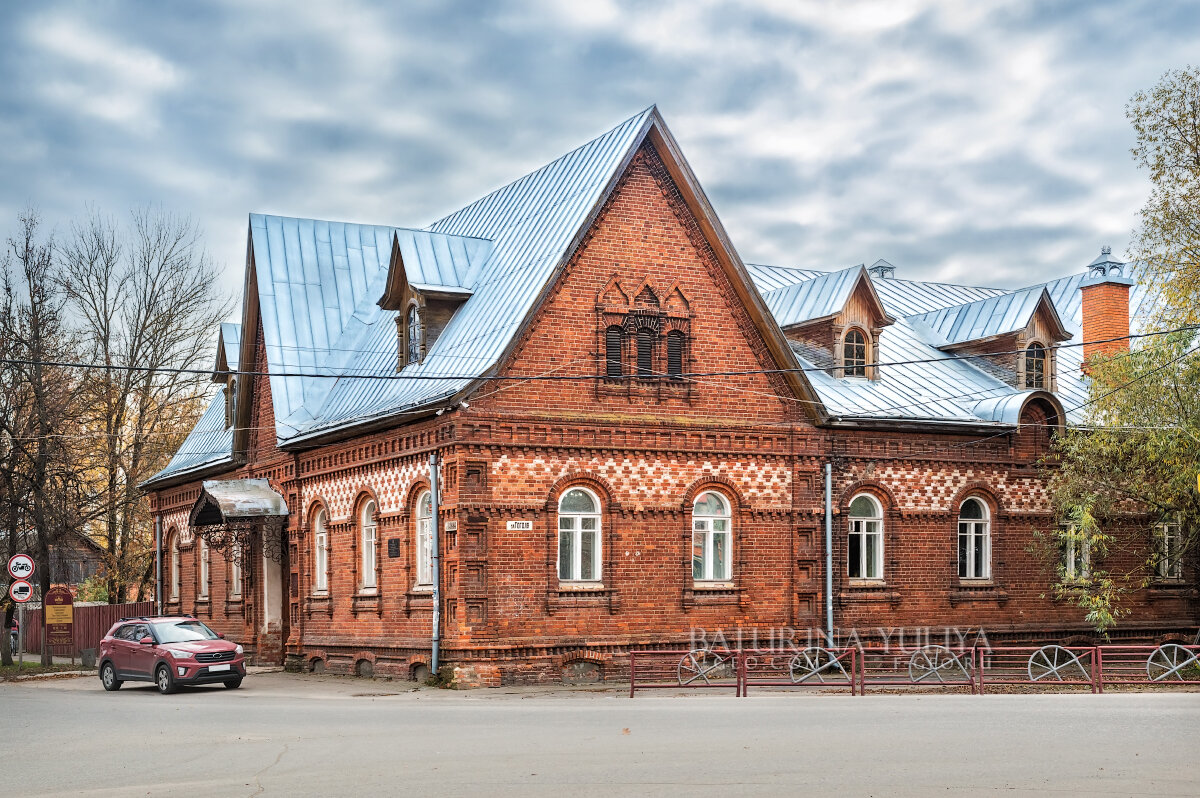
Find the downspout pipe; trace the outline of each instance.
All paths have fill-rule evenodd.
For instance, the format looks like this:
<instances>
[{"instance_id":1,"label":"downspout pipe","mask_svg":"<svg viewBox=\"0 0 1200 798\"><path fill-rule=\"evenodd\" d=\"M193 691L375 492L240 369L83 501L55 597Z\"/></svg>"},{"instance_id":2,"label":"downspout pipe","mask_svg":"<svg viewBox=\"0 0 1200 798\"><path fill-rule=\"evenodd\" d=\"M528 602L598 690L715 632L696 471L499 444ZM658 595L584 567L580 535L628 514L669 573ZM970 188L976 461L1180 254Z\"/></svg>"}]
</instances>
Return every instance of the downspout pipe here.
<instances>
[{"instance_id":1,"label":"downspout pipe","mask_svg":"<svg viewBox=\"0 0 1200 798\"><path fill-rule=\"evenodd\" d=\"M162 572L162 521L161 516L156 515L154 528L155 532L155 598L156 614L161 615L163 611L162 602L162 589L163 585Z\"/></svg>"},{"instance_id":2,"label":"downspout pipe","mask_svg":"<svg viewBox=\"0 0 1200 798\"><path fill-rule=\"evenodd\" d=\"M833 632L834 628L833 611L833 562L832 539L832 464L826 462L825 470L825 609L827 640L827 645L833 645Z\"/></svg>"},{"instance_id":3,"label":"downspout pipe","mask_svg":"<svg viewBox=\"0 0 1200 798\"><path fill-rule=\"evenodd\" d=\"M431 521L432 525L431 537L433 597L431 651L431 674L436 677L439 671L440 661L440 631L441 597L440 568L440 525L439 521L440 499L438 476L438 462L436 453L431 453L429 461L430 471L430 486L432 513Z\"/></svg>"}]
</instances>

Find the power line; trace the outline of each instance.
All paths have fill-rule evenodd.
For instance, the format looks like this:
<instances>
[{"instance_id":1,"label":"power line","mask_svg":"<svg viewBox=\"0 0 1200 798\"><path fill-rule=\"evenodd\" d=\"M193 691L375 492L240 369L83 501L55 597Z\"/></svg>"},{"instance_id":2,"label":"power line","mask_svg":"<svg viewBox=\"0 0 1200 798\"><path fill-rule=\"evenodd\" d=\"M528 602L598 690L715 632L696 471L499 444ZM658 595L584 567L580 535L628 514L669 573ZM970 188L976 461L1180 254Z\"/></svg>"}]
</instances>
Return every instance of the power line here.
<instances>
[{"instance_id":1,"label":"power line","mask_svg":"<svg viewBox=\"0 0 1200 798\"><path fill-rule=\"evenodd\" d=\"M208 369L84 363L68 361L41 361L11 358L0 358L0 364L16 366L34 366L112 371L149 371L166 374L249 376L307 378L399 380L426 381L636 381L643 375L625 374L616 377L605 374L567 375L514 373L502 375L454 374L358 374L347 371L336 373L316 373L287 371L265 372L241 370L218 372ZM714 377L829 372L835 368L810 366L794 368L727 371L693 372L669 375L681 379ZM983 354L968 354L937 358L924 358L868 364L873 368L882 368L948 362L959 362L1022 354L1025 349ZM1177 333L1200 330L1200 325L1188 325L1167 330L1127 335L1076 343L1063 343L1045 347L1046 351L1133 340Z\"/></svg>"}]
</instances>

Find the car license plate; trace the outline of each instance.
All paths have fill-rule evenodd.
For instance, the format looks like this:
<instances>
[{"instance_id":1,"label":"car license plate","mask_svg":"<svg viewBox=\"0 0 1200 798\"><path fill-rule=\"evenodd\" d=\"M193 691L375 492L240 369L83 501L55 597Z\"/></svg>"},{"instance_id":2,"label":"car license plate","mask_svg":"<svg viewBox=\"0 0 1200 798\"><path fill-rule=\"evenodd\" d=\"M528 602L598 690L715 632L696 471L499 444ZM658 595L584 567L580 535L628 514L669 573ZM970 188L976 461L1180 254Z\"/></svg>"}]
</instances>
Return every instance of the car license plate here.
<instances>
[{"instance_id":1,"label":"car license plate","mask_svg":"<svg viewBox=\"0 0 1200 798\"><path fill-rule=\"evenodd\" d=\"M210 672L222 671L226 671L230 670L230 664L217 664L208 666Z\"/></svg>"}]
</instances>

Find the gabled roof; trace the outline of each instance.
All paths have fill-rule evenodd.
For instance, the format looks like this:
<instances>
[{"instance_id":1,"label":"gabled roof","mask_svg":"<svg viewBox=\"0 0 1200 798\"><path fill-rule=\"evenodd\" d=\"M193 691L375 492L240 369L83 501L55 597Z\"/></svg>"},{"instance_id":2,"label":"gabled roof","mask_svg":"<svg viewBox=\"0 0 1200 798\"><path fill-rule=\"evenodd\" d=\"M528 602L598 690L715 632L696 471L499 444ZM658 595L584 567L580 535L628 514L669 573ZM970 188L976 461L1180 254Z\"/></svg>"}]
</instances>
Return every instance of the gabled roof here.
<instances>
[{"instance_id":1,"label":"gabled roof","mask_svg":"<svg viewBox=\"0 0 1200 798\"><path fill-rule=\"evenodd\" d=\"M968 343L979 342L1020 331L1028 327L1037 312L1045 313L1055 341L1067 340L1072 336L1064 327L1051 298L1044 286L1036 286L964 304L945 308L911 317L919 329L928 329L930 342L942 349L951 349Z\"/></svg>"},{"instance_id":2,"label":"gabled roof","mask_svg":"<svg viewBox=\"0 0 1200 798\"><path fill-rule=\"evenodd\" d=\"M889 323L894 321L887 313L865 268L859 265L777 288L766 293L764 299L776 322L784 328L832 317L841 312L856 289L861 285L866 289L880 317Z\"/></svg>"},{"instance_id":3,"label":"gabled roof","mask_svg":"<svg viewBox=\"0 0 1200 798\"><path fill-rule=\"evenodd\" d=\"M216 360L213 377L214 381L223 382L225 378L225 372L238 371L240 343L240 324L227 322L221 324L218 341Z\"/></svg>"},{"instance_id":4,"label":"gabled roof","mask_svg":"<svg viewBox=\"0 0 1200 798\"><path fill-rule=\"evenodd\" d=\"M230 464L232 460L233 429L226 427L225 402L225 388L222 384L216 391L206 410L165 468L141 484L147 486L166 479L202 473Z\"/></svg>"},{"instance_id":5,"label":"gabled roof","mask_svg":"<svg viewBox=\"0 0 1200 798\"><path fill-rule=\"evenodd\" d=\"M410 285L420 291L468 296L472 293L471 288L493 249L493 242L483 238L449 235L420 230L398 230L394 234L384 295L377 302L383 308L398 309L404 285Z\"/></svg>"}]
</instances>

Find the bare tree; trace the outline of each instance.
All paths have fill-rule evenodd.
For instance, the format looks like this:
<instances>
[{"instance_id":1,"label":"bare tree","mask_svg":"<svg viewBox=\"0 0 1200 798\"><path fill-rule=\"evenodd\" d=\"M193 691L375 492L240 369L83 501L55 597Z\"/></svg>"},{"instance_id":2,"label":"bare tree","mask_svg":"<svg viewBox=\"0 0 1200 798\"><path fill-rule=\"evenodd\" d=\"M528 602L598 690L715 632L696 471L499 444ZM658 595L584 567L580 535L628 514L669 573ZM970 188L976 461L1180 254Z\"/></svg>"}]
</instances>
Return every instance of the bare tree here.
<instances>
[{"instance_id":1,"label":"bare tree","mask_svg":"<svg viewBox=\"0 0 1200 798\"><path fill-rule=\"evenodd\" d=\"M38 567L35 575L43 596L52 583L50 550L55 541L77 527L81 485L81 462L75 449L80 440L72 434L72 424L78 413L78 379L60 364L76 356L75 342L64 321L65 299L57 287L54 243L39 236L40 219L35 211L27 210L20 215L17 235L9 240L3 260L3 314L0 318L0 336L5 358L5 398L1 404L5 454L0 476L5 492L6 535L10 550L21 540L27 541ZM43 638L42 662L49 665L49 650Z\"/></svg>"},{"instance_id":2,"label":"bare tree","mask_svg":"<svg viewBox=\"0 0 1200 798\"><path fill-rule=\"evenodd\" d=\"M107 550L108 601L121 604L136 587L139 599L153 577L153 534L150 520L137 485L166 465L171 455L196 420L209 384L203 375L182 373L177 369L192 368L209 354L218 323L230 313L230 304L215 291L217 275L203 246L199 229L191 219L155 208L133 210L127 226L94 212L76 226L63 249L60 284L76 317L86 360L109 368L91 370L86 377L86 409L80 424L90 431L91 450L95 460L91 516L95 533Z\"/></svg>"}]
</instances>

